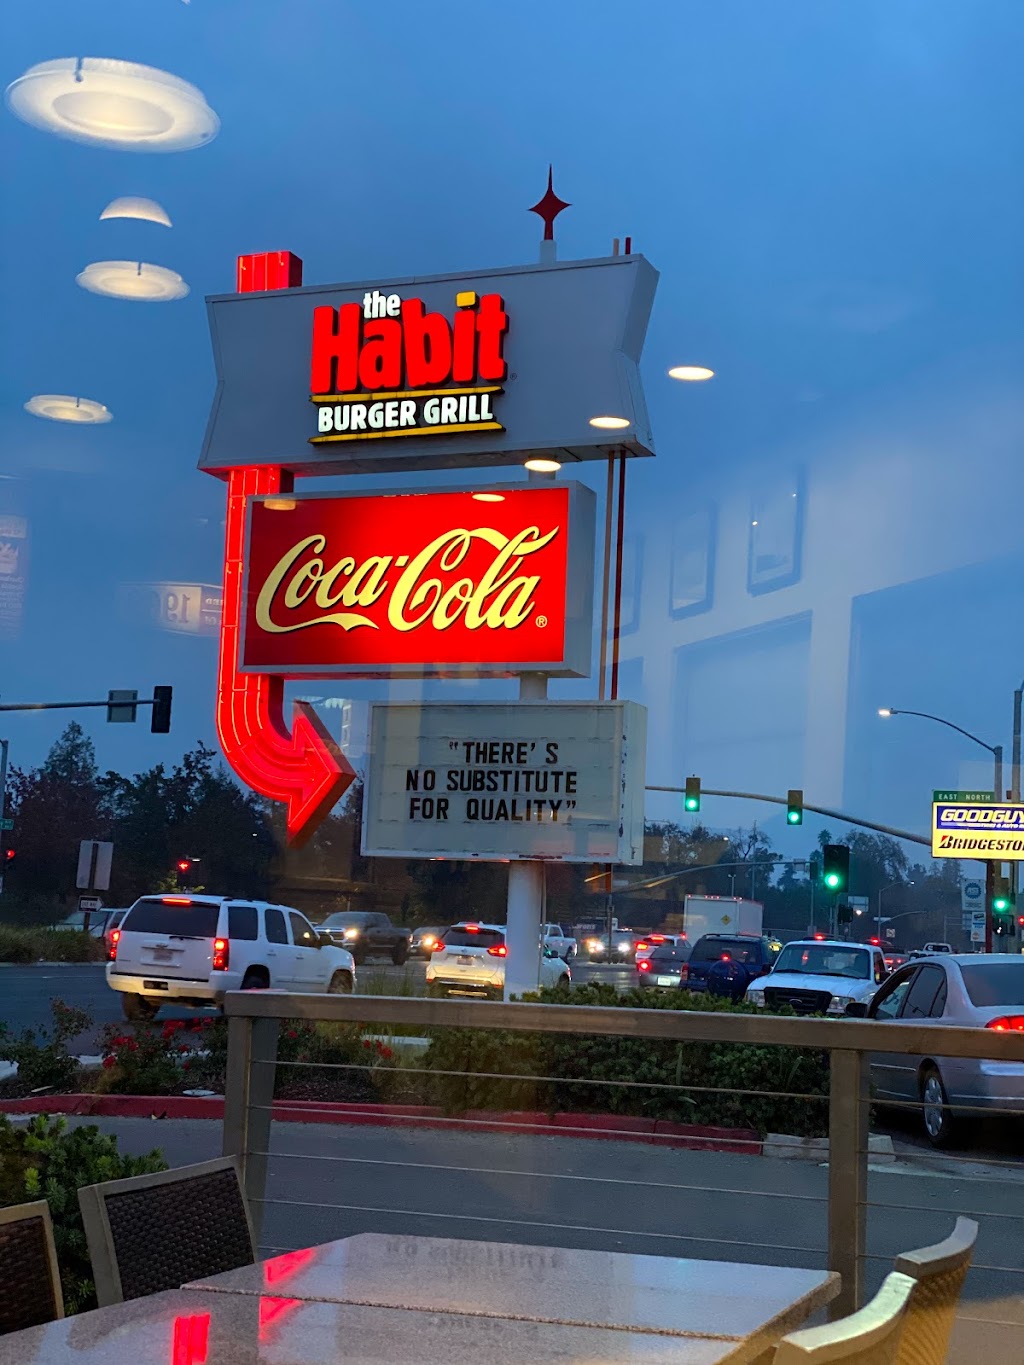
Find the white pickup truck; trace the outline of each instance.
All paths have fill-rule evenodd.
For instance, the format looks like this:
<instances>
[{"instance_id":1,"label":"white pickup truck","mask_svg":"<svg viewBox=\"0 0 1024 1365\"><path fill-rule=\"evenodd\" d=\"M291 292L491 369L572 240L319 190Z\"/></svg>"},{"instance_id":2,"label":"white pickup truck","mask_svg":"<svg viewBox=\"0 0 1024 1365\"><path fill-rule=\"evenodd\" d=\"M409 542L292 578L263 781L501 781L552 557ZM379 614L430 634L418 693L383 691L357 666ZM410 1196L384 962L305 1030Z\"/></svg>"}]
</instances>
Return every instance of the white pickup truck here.
<instances>
[{"instance_id":1,"label":"white pickup truck","mask_svg":"<svg viewBox=\"0 0 1024 1365\"><path fill-rule=\"evenodd\" d=\"M542 942L544 947L554 952L556 956L568 962L576 956L578 949L577 940L565 927L557 923L544 923L541 927Z\"/></svg>"}]
</instances>

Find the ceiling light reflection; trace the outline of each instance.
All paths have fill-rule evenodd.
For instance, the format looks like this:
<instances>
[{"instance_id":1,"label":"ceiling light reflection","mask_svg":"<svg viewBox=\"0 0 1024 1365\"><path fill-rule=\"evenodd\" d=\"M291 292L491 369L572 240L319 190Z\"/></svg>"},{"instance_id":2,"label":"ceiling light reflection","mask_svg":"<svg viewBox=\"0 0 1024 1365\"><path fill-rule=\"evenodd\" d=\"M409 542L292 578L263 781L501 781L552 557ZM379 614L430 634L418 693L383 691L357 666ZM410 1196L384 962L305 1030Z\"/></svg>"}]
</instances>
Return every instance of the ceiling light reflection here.
<instances>
[{"instance_id":1,"label":"ceiling light reflection","mask_svg":"<svg viewBox=\"0 0 1024 1365\"><path fill-rule=\"evenodd\" d=\"M95 294L137 301L160 302L181 299L189 294L189 287L180 275L170 269L149 263L124 261L101 261L89 264L75 279L79 286Z\"/></svg>"},{"instance_id":2,"label":"ceiling light reflection","mask_svg":"<svg viewBox=\"0 0 1024 1365\"><path fill-rule=\"evenodd\" d=\"M169 152L192 149L212 140L218 133L221 123L198 88L167 72L141 64L114 59L66 57L50 60L31 67L7 87L4 99L13 113L31 126L80 143L119 150Z\"/></svg>"},{"instance_id":3,"label":"ceiling light reflection","mask_svg":"<svg viewBox=\"0 0 1024 1365\"><path fill-rule=\"evenodd\" d=\"M91 399L59 394L42 394L33 396L24 405L25 410L34 415L48 420L78 424L100 424L110 422L114 416L103 404Z\"/></svg>"},{"instance_id":4,"label":"ceiling light reflection","mask_svg":"<svg viewBox=\"0 0 1024 1365\"><path fill-rule=\"evenodd\" d=\"M100 221L112 219L130 219L147 221L171 227L172 223L165 209L153 199L136 196L124 196L113 199L100 214Z\"/></svg>"}]
</instances>

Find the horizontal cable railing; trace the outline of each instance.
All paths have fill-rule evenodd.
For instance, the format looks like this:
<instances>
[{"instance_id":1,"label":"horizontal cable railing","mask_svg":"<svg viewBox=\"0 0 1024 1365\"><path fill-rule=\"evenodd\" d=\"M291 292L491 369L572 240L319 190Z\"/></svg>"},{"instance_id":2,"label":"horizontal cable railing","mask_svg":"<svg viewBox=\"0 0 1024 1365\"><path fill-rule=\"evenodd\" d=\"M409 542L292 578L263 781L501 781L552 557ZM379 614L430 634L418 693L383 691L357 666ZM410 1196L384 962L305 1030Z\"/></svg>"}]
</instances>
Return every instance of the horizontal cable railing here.
<instances>
[{"instance_id":1,"label":"horizontal cable railing","mask_svg":"<svg viewBox=\"0 0 1024 1365\"><path fill-rule=\"evenodd\" d=\"M1013 1225L1024 1220L1024 1165L1009 1152L979 1161L969 1152L936 1151L899 1139L901 1162L869 1140L870 1116L882 1113L869 1085L871 1059L898 1053L910 1069L941 1059L1024 1064L1024 1036L996 1030L764 1014L373 996L321 996L268 991L230 994L224 1151L239 1155L263 1248L284 1251L369 1230L637 1251L830 1267L843 1276L837 1314L863 1303L899 1251L941 1240L958 1214L974 1216L983 1226L961 1323L1001 1329L1023 1313L1024 1242ZM803 1162L751 1164L764 1149L765 1123L740 1121L746 1112L778 1125L768 1131L827 1136L827 1143L807 1142ZM297 1057L292 1040L305 1023L327 1042L340 1032L384 1052L388 1058L330 1060L328 1046ZM886 1097L886 1112L923 1133L922 1116L937 1110L934 1101ZM941 1105L960 1119L1021 1115L1012 1103ZM703 1046L700 1058L734 1056L737 1074L685 1072L684 1061ZM572 1074L586 1068L586 1049L607 1045L599 1074ZM986 1342L987 1365L1003 1365Z\"/></svg>"}]
</instances>

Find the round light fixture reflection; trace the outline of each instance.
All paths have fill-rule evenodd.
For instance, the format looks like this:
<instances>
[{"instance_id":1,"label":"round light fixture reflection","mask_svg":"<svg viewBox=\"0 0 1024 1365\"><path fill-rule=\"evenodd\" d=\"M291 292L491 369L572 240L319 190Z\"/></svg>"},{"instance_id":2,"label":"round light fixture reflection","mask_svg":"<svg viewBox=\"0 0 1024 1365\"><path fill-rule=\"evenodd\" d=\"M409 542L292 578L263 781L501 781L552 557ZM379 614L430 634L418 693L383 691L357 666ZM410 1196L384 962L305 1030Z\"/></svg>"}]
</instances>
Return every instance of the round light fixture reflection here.
<instances>
[{"instance_id":1,"label":"round light fixture reflection","mask_svg":"<svg viewBox=\"0 0 1024 1365\"><path fill-rule=\"evenodd\" d=\"M629 420L618 416L601 415L593 417L589 420L589 424L596 428L612 430L624 429L630 426Z\"/></svg>"},{"instance_id":2,"label":"round light fixture reflection","mask_svg":"<svg viewBox=\"0 0 1024 1365\"><path fill-rule=\"evenodd\" d=\"M43 394L33 396L24 405L25 410L32 414L47 420L77 424L100 424L110 422L114 416L103 404L91 399L59 394Z\"/></svg>"},{"instance_id":3,"label":"round light fixture reflection","mask_svg":"<svg viewBox=\"0 0 1024 1365\"><path fill-rule=\"evenodd\" d=\"M113 199L100 214L100 221L112 219L130 219L147 221L171 227L172 223L165 209L153 199L136 196L124 196Z\"/></svg>"},{"instance_id":4,"label":"round light fixture reflection","mask_svg":"<svg viewBox=\"0 0 1024 1365\"><path fill-rule=\"evenodd\" d=\"M284 496L267 498L262 502L265 509L270 510L291 511L296 509L297 504L296 499Z\"/></svg>"},{"instance_id":5,"label":"round light fixture reflection","mask_svg":"<svg viewBox=\"0 0 1024 1365\"><path fill-rule=\"evenodd\" d=\"M164 267L142 262L118 261L101 261L89 264L75 279L79 286L95 294L109 297L148 302L172 301L187 296L190 288L179 274Z\"/></svg>"},{"instance_id":6,"label":"round light fixture reflection","mask_svg":"<svg viewBox=\"0 0 1024 1365\"><path fill-rule=\"evenodd\" d=\"M703 366L687 365L672 366L668 371L668 376L677 380L693 382L699 382L708 380L714 376L714 370Z\"/></svg>"},{"instance_id":7,"label":"round light fixture reflection","mask_svg":"<svg viewBox=\"0 0 1024 1365\"><path fill-rule=\"evenodd\" d=\"M531 472L544 473L557 473L562 467L560 462L552 459L535 458L525 462L525 468Z\"/></svg>"},{"instance_id":8,"label":"round light fixture reflection","mask_svg":"<svg viewBox=\"0 0 1024 1365\"><path fill-rule=\"evenodd\" d=\"M505 500L504 495L496 493L486 492L472 493L473 499L485 502L497 503Z\"/></svg>"},{"instance_id":9,"label":"round light fixture reflection","mask_svg":"<svg viewBox=\"0 0 1024 1365\"><path fill-rule=\"evenodd\" d=\"M29 125L80 143L119 150L169 152L192 149L211 141L220 130L219 120L198 88L167 72L141 64L114 59L69 57L50 60L31 67L7 88L5 98L12 112Z\"/></svg>"}]
</instances>

